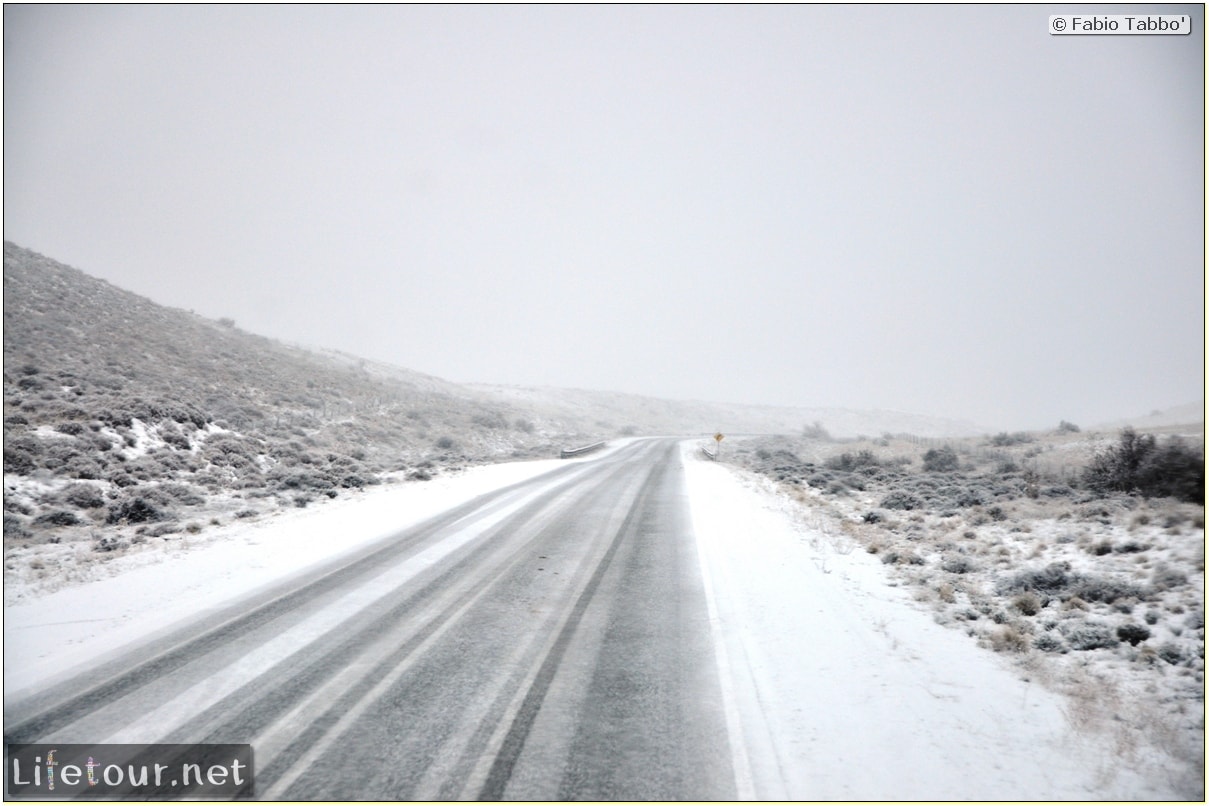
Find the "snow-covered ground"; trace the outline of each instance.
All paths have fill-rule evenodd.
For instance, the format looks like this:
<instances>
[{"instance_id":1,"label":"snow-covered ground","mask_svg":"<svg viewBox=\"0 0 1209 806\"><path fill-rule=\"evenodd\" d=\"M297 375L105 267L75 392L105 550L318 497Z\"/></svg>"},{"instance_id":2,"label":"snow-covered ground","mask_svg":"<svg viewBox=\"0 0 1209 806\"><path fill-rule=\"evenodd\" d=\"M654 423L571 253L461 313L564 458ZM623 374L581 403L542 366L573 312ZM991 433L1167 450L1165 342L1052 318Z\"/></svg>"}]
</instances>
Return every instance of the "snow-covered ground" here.
<instances>
[{"instance_id":1,"label":"snow-covered ground","mask_svg":"<svg viewBox=\"0 0 1209 806\"><path fill-rule=\"evenodd\" d=\"M1125 749L1081 720L1071 701L1043 685L1044 675L980 647L961 631L942 626L878 558L861 549L849 536L801 519L801 507L760 477L700 460L694 443L684 443L684 457L703 573L706 579L741 796L764 799L1157 799L1187 797L1186 770L1147 744ZM563 463L554 459L480 467L428 481L384 485L315 506L128 547L114 556L97 554L88 546L39 545L28 551L79 551L82 570L69 585L54 589L34 574L6 572L5 690L10 697L256 588L300 572L489 491L539 475Z\"/></svg>"},{"instance_id":2,"label":"snow-covered ground","mask_svg":"<svg viewBox=\"0 0 1209 806\"><path fill-rule=\"evenodd\" d=\"M737 769L747 770L748 796L763 799L1045 799L1178 799L1188 797L1188 765L1143 742L1123 749L1118 736L1085 723L1076 702L1042 684L1047 670L1018 664L979 646L961 631L942 625L877 557L861 549L851 537L819 520L801 518L801 506L759 476L705 461L686 443L685 454L694 524L711 595L721 671L727 686Z\"/></svg>"}]
</instances>

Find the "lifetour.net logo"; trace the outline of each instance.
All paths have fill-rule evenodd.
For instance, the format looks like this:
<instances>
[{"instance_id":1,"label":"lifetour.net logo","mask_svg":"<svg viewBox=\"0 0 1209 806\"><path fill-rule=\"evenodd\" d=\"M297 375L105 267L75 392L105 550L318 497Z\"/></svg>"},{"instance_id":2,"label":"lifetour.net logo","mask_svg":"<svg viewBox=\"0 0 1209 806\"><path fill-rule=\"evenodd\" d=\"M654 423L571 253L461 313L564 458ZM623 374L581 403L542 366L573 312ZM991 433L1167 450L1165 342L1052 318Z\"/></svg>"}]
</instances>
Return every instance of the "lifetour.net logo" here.
<instances>
[{"instance_id":1,"label":"lifetour.net logo","mask_svg":"<svg viewBox=\"0 0 1209 806\"><path fill-rule=\"evenodd\" d=\"M198 745L60 744L12 744L5 747L5 794L12 798L36 799L137 797L150 799L172 797L209 798L246 798L254 795L252 746L247 744Z\"/></svg>"}]
</instances>

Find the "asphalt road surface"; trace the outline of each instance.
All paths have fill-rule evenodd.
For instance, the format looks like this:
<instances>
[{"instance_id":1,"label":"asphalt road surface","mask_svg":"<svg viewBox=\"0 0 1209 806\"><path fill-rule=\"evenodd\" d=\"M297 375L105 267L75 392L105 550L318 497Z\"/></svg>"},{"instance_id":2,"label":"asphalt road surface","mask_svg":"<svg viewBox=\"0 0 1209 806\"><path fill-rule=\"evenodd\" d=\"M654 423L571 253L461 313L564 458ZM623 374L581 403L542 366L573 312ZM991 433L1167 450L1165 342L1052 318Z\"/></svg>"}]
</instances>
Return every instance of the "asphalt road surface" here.
<instances>
[{"instance_id":1,"label":"asphalt road surface","mask_svg":"<svg viewBox=\"0 0 1209 806\"><path fill-rule=\"evenodd\" d=\"M572 463L534 479L490 493L334 563L197 620L21 703L6 704L7 743L252 743L258 799L715 800L737 797L700 566L691 530L680 450L673 439L635 442L592 461Z\"/></svg>"}]
</instances>

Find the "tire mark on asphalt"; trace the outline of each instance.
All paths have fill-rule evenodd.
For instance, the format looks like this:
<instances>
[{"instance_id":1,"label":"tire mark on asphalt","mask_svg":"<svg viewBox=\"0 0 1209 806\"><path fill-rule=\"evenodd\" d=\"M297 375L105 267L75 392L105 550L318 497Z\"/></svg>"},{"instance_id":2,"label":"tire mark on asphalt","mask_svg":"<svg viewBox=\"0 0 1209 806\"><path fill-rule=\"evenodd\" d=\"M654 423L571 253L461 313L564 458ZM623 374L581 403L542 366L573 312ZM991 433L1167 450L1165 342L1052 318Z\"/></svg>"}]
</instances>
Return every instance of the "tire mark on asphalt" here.
<instances>
[{"instance_id":1,"label":"tire mark on asphalt","mask_svg":"<svg viewBox=\"0 0 1209 806\"><path fill-rule=\"evenodd\" d=\"M571 640L584 613L621 545L632 533L636 522L646 507L651 494L649 480L654 471L653 466L647 473L640 494L585 587L578 597L569 617L543 662L505 736L501 747L492 764L486 780L477 796L477 800L492 801L502 800L504 792L529 732Z\"/></svg>"},{"instance_id":2,"label":"tire mark on asphalt","mask_svg":"<svg viewBox=\"0 0 1209 806\"><path fill-rule=\"evenodd\" d=\"M492 586L522 563L529 562L523 551L535 543L550 540L562 533L562 517L516 547L508 560L486 579L476 581L436 617L425 623L421 630L361 678L377 681L370 691L350 690L333 702L329 702L324 713L316 718L286 747L274 753L276 758L258 773L258 781L272 782L268 791L275 797L294 797L298 789L307 787L298 780L306 772L314 773L324 755L354 726L357 719L376 702L390 695L406 672L419 662L442 633L464 617L479 600L490 595ZM608 484L594 485L591 496L576 502L591 501L606 495ZM630 472L627 467L608 469L606 482ZM299 797L314 797L315 793L309 790ZM397 797L404 793L392 792Z\"/></svg>"}]
</instances>

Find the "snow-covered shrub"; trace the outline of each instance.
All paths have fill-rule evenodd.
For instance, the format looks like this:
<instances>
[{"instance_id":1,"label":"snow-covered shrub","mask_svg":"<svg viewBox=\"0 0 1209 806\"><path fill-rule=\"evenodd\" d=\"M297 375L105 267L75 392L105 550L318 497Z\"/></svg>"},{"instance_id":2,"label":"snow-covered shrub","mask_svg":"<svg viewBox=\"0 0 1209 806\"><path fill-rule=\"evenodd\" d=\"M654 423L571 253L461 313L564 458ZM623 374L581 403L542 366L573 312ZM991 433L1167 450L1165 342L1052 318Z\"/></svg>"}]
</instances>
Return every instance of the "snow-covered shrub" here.
<instances>
[{"instance_id":1,"label":"snow-covered shrub","mask_svg":"<svg viewBox=\"0 0 1209 806\"><path fill-rule=\"evenodd\" d=\"M1167 513L1163 519L1163 527L1169 529L1182 525L1186 519L1185 513L1177 511L1173 512Z\"/></svg>"},{"instance_id":2,"label":"snow-covered shrub","mask_svg":"<svg viewBox=\"0 0 1209 806\"><path fill-rule=\"evenodd\" d=\"M205 498L191 485L173 482L165 482L154 486L142 488L138 492L153 502L165 506L171 506L174 502L187 506L199 506L205 503Z\"/></svg>"},{"instance_id":3,"label":"snow-covered shrub","mask_svg":"<svg viewBox=\"0 0 1209 806\"><path fill-rule=\"evenodd\" d=\"M32 437L23 437L13 440L6 440L3 452L3 472L21 475L27 475L33 472L39 465L39 455L38 440Z\"/></svg>"},{"instance_id":4,"label":"snow-covered shrub","mask_svg":"<svg viewBox=\"0 0 1209 806\"><path fill-rule=\"evenodd\" d=\"M1117 646L1119 642L1109 625L1098 622L1088 621L1067 621L1058 626L1072 649L1083 651L1101 648L1111 648Z\"/></svg>"},{"instance_id":5,"label":"snow-covered shrub","mask_svg":"<svg viewBox=\"0 0 1209 806\"><path fill-rule=\"evenodd\" d=\"M1158 647L1156 651L1158 656L1163 660L1172 665L1179 665L1185 661L1187 656L1184 649L1178 644L1174 642L1166 642Z\"/></svg>"},{"instance_id":6,"label":"snow-covered shrub","mask_svg":"<svg viewBox=\"0 0 1209 806\"><path fill-rule=\"evenodd\" d=\"M1055 597L1070 601L1077 600L1085 602L1102 602L1110 604L1118 600L1132 597L1139 598L1144 594L1143 590L1132 584L1114 578L1086 575L1071 572L1069 562L1057 562L1040 569L1026 569L1005 580L1000 580L998 587L1000 594L1007 594L1030 591L1042 594L1043 599Z\"/></svg>"},{"instance_id":7,"label":"snow-covered shrub","mask_svg":"<svg viewBox=\"0 0 1209 806\"><path fill-rule=\"evenodd\" d=\"M1123 543L1114 546L1113 551L1117 553L1138 553L1146 551L1151 547L1147 544L1138 542L1134 540L1128 540Z\"/></svg>"},{"instance_id":8,"label":"snow-covered shrub","mask_svg":"<svg viewBox=\"0 0 1209 806\"><path fill-rule=\"evenodd\" d=\"M111 552L126 547L125 541L113 536L102 536L94 542L92 547L93 551L102 552Z\"/></svg>"},{"instance_id":9,"label":"snow-covered shrub","mask_svg":"<svg viewBox=\"0 0 1209 806\"><path fill-rule=\"evenodd\" d=\"M1115 491L1130 493L1136 492L1148 497L1173 497L1192 503L1204 504L1204 458L1201 452L1188 447L1178 438L1174 437L1160 445L1153 434L1139 435L1131 428L1122 429L1118 444L1096 455L1084 473L1084 481L1091 489L1105 493Z\"/></svg>"},{"instance_id":10,"label":"snow-covered shrub","mask_svg":"<svg viewBox=\"0 0 1209 806\"><path fill-rule=\"evenodd\" d=\"M101 464L95 459L89 456L81 454L75 454L65 461L58 471L58 475L70 478L85 480L97 480L103 477L104 470Z\"/></svg>"},{"instance_id":11,"label":"snow-covered shrub","mask_svg":"<svg viewBox=\"0 0 1209 806\"><path fill-rule=\"evenodd\" d=\"M1054 562L1040 569L1027 569L1020 572L1010 579L1000 583L999 588L1000 593L1004 594L1023 591L1033 591L1053 595L1057 595L1065 591L1070 581L1070 564L1066 562Z\"/></svg>"},{"instance_id":12,"label":"snow-covered shrub","mask_svg":"<svg viewBox=\"0 0 1209 806\"><path fill-rule=\"evenodd\" d=\"M105 523L114 524L123 522L130 523L138 523L165 520L166 513L152 504L140 497L134 497L111 505Z\"/></svg>"},{"instance_id":13,"label":"snow-covered shrub","mask_svg":"<svg viewBox=\"0 0 1209 806\"><path fill-rule=\"evenodd\" d=\"M946 446L940 448L930 449L923 455L923 470L930 472L938 472L943 473L957 470L959 466L959 461L957 453L952 447Z\"/></svg>"},{"instance_id":14,"label":"snow-covered shrub","mask_svg":"<svg viewBox=\"0 0 1209 806\"><path fill-rule=\"evenodd\" d=\"M369 478L358 475L354 472L344 476L340 481L340 486L349 489L355 488L359 489L374 483L376 479Z\"/></svg>"},{"instance_id":15,"label":"snow-covered shrub","mask_svg":"<svg viewBox=\"0 0 1209 806\"><path fill-rule=\"evenodd\" d=\"M91 509L104 506L105 502L102 492L94 485L82 483L73 483L64 488L58 495L58 500L65 504L82 509Z\"/></svg>"},{"instance_id":16,"label":"snow-covered shrub","mask_svg":"<svg viewBox=\"0 0 1209 806\"><path fill-rule=\"evenodd\" d=\"M1020 613L1027 616L1034 616L1042 609L1042 601L1032 591L1025 591L1014 596L1011 601L1012 606Z\"/></svg>"},{"instance_id":17,"label":"snow-covered shrub","mask_svg":"<svg viewBox=\"0 0 1209 806\"><path fill-rule=\"evenodd\" d=\"M3 516L3 534L7 537L27 537L31 534L26 527L26 521L21 517L15 514L11 514L6 512Z\"/></svg>"},{"instance_id":18,"label":"snow-covered shrub","mask_svg":"<svg viewBox=\"0 0 1209 806\"><path fill-rule=\"evenodd\" d=\"M1150 630L1143 626L1135 623L1127 623L1119 626L1116 631L1117 637L1121 640L1127 642L1132 646L1134 646L1150 637Z\"/></svg>"},{"instance_id":19,"label":"snow-covered shrub","mask_svg":"<svg viewBox=\"0 0 1209 806\"><path fill-rule=\"evenodd\" d=\"M957 574L967 574L978 570L978 566L970 557L963 555L947 556L943 561L940 568L947 572Z\"/></svg>"},{"instance_id":20,"label":"snow-covered shrub","mask_svg":"<svg viewBox=\"0 0 1209 806\"><path fill-rule=\"evenodd\" d=\"M801 435L804 439L827 442L833 441L833 437L819 421L815 421L810 425L803 426Z\"/></svg>"},{"instance_id":21,"label":"snow-covered shrub","mask_svg":"<svg viewBox=\"0 0 1209 806\"><path fill-rule=\"evenodd\" d=\"M1050 652L1065 653L1067 650L1066 645L1058 635L1052 632L1045 632L1035 638L1032 645L1037 649L1046 652Z\"/></svg>"},{"instance_id":22,"label":"snow-covered shrub","mask_svg":"<svg viewBox=\"0 0 1209 806\"><path fill-rule=\"evenodd\" d=\"M162 449L149 453L143 459L153 459L163 471L170 471L166 475L171 476L171 471L185 471L193 469L190 462L192 458L186 453Z\"/></svg>"},{"instance_id":23,"label":"snow-covered shrub","mask_svg":"<svg viewBox=\"0 0 1209 806\"><path fill-rule=\"evenodd\" d=\"M807 485L817 489L824 489L830 484L834 477L833 473L827 472L819 472L811 475L806 478Z\"/></svg>"},{"instance_id":24,"label":"snow-covered shrub","mask_svg":"<svg viewBox=\"0 0 1209 806\"><path fill-rule=\"evenodd\" d=\"M174 423L170 426L165 426L160 429L160 436L167 445L178 450L183 450L188 451L191 447L191 442L188 436L181 431L180 427Z\"/></svg>"},{"instance_id":25,"label":"snow-covered shrub","mask_svg":"<svg viewBox=\"0 0 1209 806\"><path fill-rule=\"evenodd\" d=\"M75 513L65 510L53 510L38 516L33 520L34 525L43 526L71 526L80 524L81 520Z\"/></svg>"},{"instance_id":26,"label":"snow-covered shrub","mask_svg":"<svg viewBox=\"0 0 1209 806\"><path fill-rule=\"evenodd\" d=\"M920 555L914 552L899 552L895 550L885 552L881 557L882 564L924 565L925 561Z\"/></svg>"},{"instance_id":27,"label":"snow-covered shrub","mask_svg":"<svg viewBox=\"0 0 1209 806\"><path fill-rule=\"evenodd\" d=\"M959 508L967 508L976 506L980 506L987 502L987 497L983 491L976 487L967 486L958 488L957 489L951 500L954 505Z\"/></svg>"},{"instance_id":28,"label":"snow-covered shrub","mask_svg":"<svg viewBox=\"0 0 1209 806\"><path fill-rule=\"evenodd\" d=\"M61 439L47 440L42 442L41 461L42 467L58 474L65 474L71 464L77 460L82 459L87 463L96 464L87 455L90 450L90 446L74 437L66 437Z\"/></svg>"},{"instance_id":29,"label":"snow-covered shrub","mask_svg":"<svg viewBox=\"0 0 1209 806\"><path fill-rule=\"evenodd\" d=\"M181 531L181 527L179 523L175 521L171 521L156 524L149 527L140 527L139 533L148 537L161 537L170 534L176 534Z\"/></svg>"},{"instance_id":30,"label":"snow-covered shrub","mask_svg":"<svg viewBox=\"0 0 1209 806\"><path fill-rule=\"evenodd\" d=\"M332 491L338 486L338 481L329 474L321 470L312 468L298 468L300 469L279 470L269 474L268 480L279 490L311 490L323 492Z\"/></svg>"},{"instance_id":31,"label":"snow-covered shrub","mask_svg":"<svg viewBox=\"0 0 1209 806\"><path fill-rule=\"evenodd\" d=\"M105 480L118 487L127 488L138 485L138 479L119 466L120 467L112 468L106 473Z\"/></svg>"},{"instance_id":32,"label":"snow-covered shrub","mask_svg":"<svg viewBox=\"0 0 1209 806\"><path fill-rule=\"evenodd\" d=\"M1155 591L1160 592L1173 589L1188 584L1187 573L1163 563L1158 563L1154 569L1151 578L1151 586Z\"/></svg>"},{"instance_id":33,"label":"snow-covered shrub","mask_svg":"<svg viewBox=\"0 0 1209 806\"><path fill-rule=\"evenodd\" d=\"M914 510L922 507L924 503L919 497L911 493L900 490L895 490L884 496L879 505L882 508L900 510Z\"/></svg>"},{"instance_id":34,"label":"snow-covered shrub","mask_svg":"<svg viewBox=\"0 0 1209 806\"><path fill-rule=\"evenodd\" d=\"M1111 604L1120 599L1140 598L1145 594L1144 590L1130 583L1110 577L1086 575L1075 575L1072 579L1070 589L1071 594L1078 597L1087 602L1100 602Z\"/></svg>"},{"instance_id":35,"label":"snow-covered shrub","mask_svg":"<svg viewBox=\"0 0 1209 806\"><path fill-rule=\"evenodd\" d=\"M219 468L225 468L240 474L259 474L260 468L257 459L261 446L254 440L232 434L214 434L207 439L201 455L204 460Z\"/></svg>"},{"instance_id":36,"label":"snow-covered shrub","mask_svg":"<svg viewBox=\"0 0 1209 806\"><path fill-rule=\"evenodd\" d=\"M99 421L110 427L126 429L132 427L134 417L129 411L122 409L103 408L96 411L93 416Z\"/></svg>"},{"instance_id":37,"label":"snow-covered shrub","mask_svg":"<svg viewBox=\"0 0 1209 806\"><path fill-rule=\"evenodd\" d=\"M998 460L996 466L996 472L1002 475L1007 475L1015 473L1020 470L1020 466L1010 457L1005 457Z\"/></svg>"},{"instance_id":38,"label":"snow-covered shrub","mask_svg":"<svg viewBox=\"0 0 1209 806\"><path fill-rule=\"evenodd\" d=\"M831 469L847 472L852 472L864 468L880 468L881 463L873 452L868 450L862 450L856 453L846 452L825 461L825 466Z\"/></svg>"},{"instance_id":39,"label":"snow-covered shrub","mask_svg":"<svg viewBox=\"0 0 1209 806\"><path fill-rule=\"evenodd\" d=\"M1011 434L1005 432L1001 432L988 439L988 444L993 446L1002 447L1031 443L1035 441L1035 437L1025 432L1018 432Z\"/></svg>"},{"instance_id":40,"label":"snow-covered shrub","mask_svg":"<svg viewBox=\"0 0 1209 806\"><path fill-rule=\"evenodd\" d=\"M194 404L182 400L170 401L159 399L149 399L137 398L129 403L129 409L133 416L147 423L154 423L166 420L182 423L191 423L199 428L204 428L210 420L209 416Z\"/></svg>"}]
</instances>

